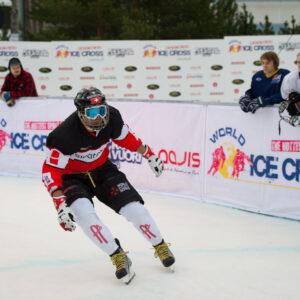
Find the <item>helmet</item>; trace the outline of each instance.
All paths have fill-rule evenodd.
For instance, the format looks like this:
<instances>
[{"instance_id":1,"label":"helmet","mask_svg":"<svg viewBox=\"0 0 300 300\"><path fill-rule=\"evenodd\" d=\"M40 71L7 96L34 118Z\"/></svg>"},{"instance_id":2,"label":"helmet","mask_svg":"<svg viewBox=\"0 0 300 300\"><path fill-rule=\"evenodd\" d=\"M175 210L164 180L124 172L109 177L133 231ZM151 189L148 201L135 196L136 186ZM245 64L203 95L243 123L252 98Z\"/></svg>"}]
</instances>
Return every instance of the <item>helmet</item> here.
<instances>
[{"instance_id":1,"label":"helmet","mask_svg":"<svg viewBox=\"0 0 300 300\"><path fill-rule=\"evenodd\" d=\"M77 94L74 100L74 103L77 109L79 117L84 126L91 130L101 130L107 126L109 119L109 108L106 102L105 95L98 89L94 87L89 88L80 90Z\"/></svg>"}]
</instances>

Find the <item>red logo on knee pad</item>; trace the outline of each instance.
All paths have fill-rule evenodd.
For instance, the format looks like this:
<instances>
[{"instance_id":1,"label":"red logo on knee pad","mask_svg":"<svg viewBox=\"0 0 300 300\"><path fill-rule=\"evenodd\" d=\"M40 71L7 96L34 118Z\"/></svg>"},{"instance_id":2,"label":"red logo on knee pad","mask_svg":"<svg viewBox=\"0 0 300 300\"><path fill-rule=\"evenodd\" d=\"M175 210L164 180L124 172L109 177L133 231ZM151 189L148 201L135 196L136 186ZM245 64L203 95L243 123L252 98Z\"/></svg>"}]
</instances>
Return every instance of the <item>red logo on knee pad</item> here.
<instances>
[{"instance_id":1,"label":"red logo on knee pad","mask_svg":"<svg viewBox=\"0 0 300 300\"><path fill-rule=\"evenodd\" d=\"M92 225L91 227L90 225L90 230L92 231L94 236L98 239L100 243L108 243L108 242L105 238L103 234L101 232L102 227L99 225Z\"/></svg>"},{"instance_id":2,"label":"red logo on knee pad","mask_svg":"<svg viewBox=\"0 0 300 300\"><path fill-rule=\"evenodd\" d=\"M155 236L150 230L150 224L143 224L145 225L141 225L139 226L143 234L149 238L150 240L153 236L153 238L156 238L156 234Z\"/></svg>"}]
</instances>

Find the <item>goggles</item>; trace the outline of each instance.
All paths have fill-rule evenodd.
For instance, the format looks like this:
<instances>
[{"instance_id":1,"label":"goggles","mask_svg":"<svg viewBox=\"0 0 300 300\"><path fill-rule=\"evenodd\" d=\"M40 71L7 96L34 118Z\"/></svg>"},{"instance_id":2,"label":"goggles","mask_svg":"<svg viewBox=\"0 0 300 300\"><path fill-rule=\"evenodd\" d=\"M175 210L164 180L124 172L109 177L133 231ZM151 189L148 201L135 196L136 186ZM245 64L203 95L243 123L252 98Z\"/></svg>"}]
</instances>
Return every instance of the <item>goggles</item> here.
<instances>
[{"instance_id":1,"label":"goggles","mask_svg":"<svg viewBox=\"0 0 300 300\"><path fill-rule=\"evenodd\" d=\"M105 105L100 105L96 106L86 107L84 110L85 115L87 118L95 120L98 116L102 117L102 118L106 117L107 113L107 106Z\"/></svg>"}]
</instances>

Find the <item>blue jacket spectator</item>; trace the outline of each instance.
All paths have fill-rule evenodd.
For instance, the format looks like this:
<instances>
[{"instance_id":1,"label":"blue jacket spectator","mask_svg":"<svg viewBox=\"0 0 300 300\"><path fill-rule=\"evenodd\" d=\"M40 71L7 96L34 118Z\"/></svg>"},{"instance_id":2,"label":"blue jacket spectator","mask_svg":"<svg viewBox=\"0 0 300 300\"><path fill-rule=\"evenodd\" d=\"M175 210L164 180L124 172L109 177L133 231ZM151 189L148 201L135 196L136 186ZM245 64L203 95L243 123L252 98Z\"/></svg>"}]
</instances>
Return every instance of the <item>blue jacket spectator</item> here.
<instances>
[{"instance_id":1,"label":"blue jacket spectator","mask_svg":"<svg viewBox=\"0 0 300 300\"><path fill-rule=\"evenodd\" d=\"M270 51L263 54L260 59L264 70L258 72L253 75L250 89L246 91L245 95L240 98L239 102L241 109L245 112L250 112L255 113L258 108L279 103L281 103L283 100L280 90L283 79L289 72L288 70L284 69L278 69L279 63L279 59L276 53Z\"/></svg>"}]
</instances>

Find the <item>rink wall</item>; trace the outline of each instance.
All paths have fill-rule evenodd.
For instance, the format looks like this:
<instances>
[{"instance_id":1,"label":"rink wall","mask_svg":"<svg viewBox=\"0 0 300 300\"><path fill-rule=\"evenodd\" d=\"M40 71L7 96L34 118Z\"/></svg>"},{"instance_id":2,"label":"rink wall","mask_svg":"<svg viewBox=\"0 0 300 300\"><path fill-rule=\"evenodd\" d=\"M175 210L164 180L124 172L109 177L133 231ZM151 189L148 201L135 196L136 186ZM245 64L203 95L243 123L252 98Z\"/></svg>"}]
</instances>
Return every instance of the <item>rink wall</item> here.
<instances>
[{"instance_id":1,"label":"rink wall","mask_svg":"<svg viewBox=\"0 0 300 300\"><path fill-rule=\"evenodd\" d=\"M146 161L139 155L110 144L111 158L128 176L131 181L138 189L178 195L208 202L221 204L256 212L300 220L300 142L299 127L295 128L283 123L281 136L278 132L278 112L276 108L266 108L259 110L255 115L242 113L238 106L187 103L121 101L112 101L112 105L121 110L124 120L142 140L152 146L154 150L165 161L165 171L161 177L155 178ZM24 176L34 176L41 177L41 167L45 154L45 144L48 133L52 130L74 110L73 101L65 99L28 99L19 101L15 107L9 108L0 101L0 173Z\"/></svg>"},{"instance_id":2,"label":"rink wall","mask_svg":"<svg viewBox=\"0 0 300 300\"><path fill-rule=\"evenodd\" d=\"M0 86L7 73L8 60L12 57L19 57L25 69L33 74L39 96L52 96L56 97L69 96L74 97L74 91L91 85L99 88L110 98L179 100L184 101L189 100L204 101L235 102L250 86L251 78L254 73L261 69L259 58L263 52L274 51L280 55L280 67L292 70L296 68L294 62L297 54L300 50L300 35L270 35L268 36L242 36L226 37L222 39L198 40L155 40L141 41L137 40L125 41L63 41L41 42L10 42L0 41Z\"/></svg>"}]
</instances>

